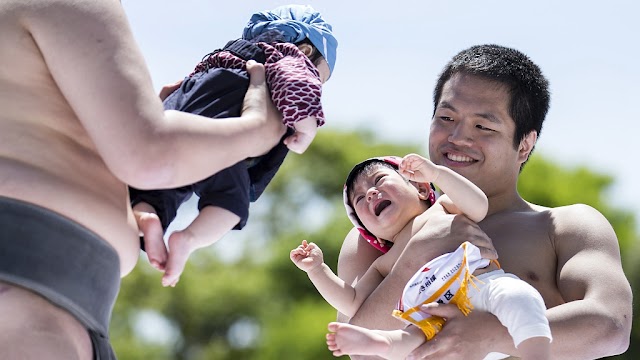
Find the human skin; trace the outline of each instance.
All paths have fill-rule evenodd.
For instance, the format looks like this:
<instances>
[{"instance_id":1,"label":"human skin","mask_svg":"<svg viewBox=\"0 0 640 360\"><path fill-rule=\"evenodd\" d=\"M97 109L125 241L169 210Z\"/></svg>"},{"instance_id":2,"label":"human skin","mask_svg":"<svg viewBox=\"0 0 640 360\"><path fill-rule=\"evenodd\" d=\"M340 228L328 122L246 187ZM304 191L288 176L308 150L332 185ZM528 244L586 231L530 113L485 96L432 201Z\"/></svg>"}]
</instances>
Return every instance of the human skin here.
<instances>
[{"instance_id":1,"label":"human skin","mask_svg":"<svg viewBox=\"0 0 640 360\"><path fill-rule=\"evenodd\" d=\"M164 272L161 285L175 287L178 282L190 256L195 250L213 245L236 226L241 219L238 215L224 208L215 206L207 206L200 210L194 221L184 229L172 233L168 239L169 252L165 246L162 226L155 209L149 203L141 202L132 207L144 240L145 252L150 263L154 268ZM318 129L316 117L308 117L294 123L295 132L282 140L290 151L300 154L304 153L315 137ZM326 60L321 56L314 61L321 82L324 84L330 77L330 70ZM163 101L182 84L182 79L174 84L163 86L158 97ZM301 43L297 48L310 59L314 57L317 51L313 46L307 43Z\"/></svg>"},{"instance_id":2,"label":"human skin","mask_svg":"<svg viewBox=\"0 0 640 360\"><path fill-rule=\"evenodd\" d=\"M140 188L161 188L176 187L197 181L244 158L261 155L277 143L285 130L275 109L268 99L263 66L251 64L250 68L251 82L240 118L212 122L195 115L163 110L140 51L132 35L123 10L119 2L98 0L36 0L32 1L6 0L0 6L0 61L3 65L0 77L0 196L10 197L48 208L90 229L112 246L119 255L122 277L135 267L139 254L138 228L129 205L127 184ZM6 283L0 283L0 309L5 309L0 326L0 357L7 358L49 358L91 358L91 345L86 331L76 319L33 293Z\"/></svg>"},{"instance_id":3,"label":"human skin","mask_svg":"<svg viewBox=\"0 0 640 360\"><path fill-rule=\"evenodd\" d=\"M507 93L505 88L482 78L457 74L446 83L432 122L429 140L430 159L435 163L451 168L479 186L489 198L489 213L476 229L473 224L453 216L439 218L431 224L435 227L412 239L387 277L365 302L350 323L374 329L398 329L403 324L389 316L405 283L420 266L433 257L434 248L447 248L464 240L467 232L474 239L484 239L479 229L486 234L497 251L502 268L528 282L540 292L545 302L553 337L551 358L597 358L622 353L628 348L631 325L632 297L630 286L622 270L616 235L608 221L595 209L581 204L552 208L543 207L527 202L518 194L516 186L521 164L526 160L536 140L535 132L529 133L516 149L513 145L514 124L507 109ZM451 306L430 306L424 311L447 318L447 324L433 341L427 342L413 353L415 359L469 359L480 358L492 350L516 356L520 355L505 329L493 315L475 310L467 318ZM352 230L347 236L339 258L338 275L348 281L355 281L379 254L366 249L367 244Z\"/></svg>"},{"instance_id":4,"label":"human skin","mask_svg":"<svg viewBox=\"0 0 640 360\"><path fill-rule=\"evenodd\" d=\"M326 341L329 349L335 357L356 353L366 355L378 355L382 356L386 359L405 359L411 350L422 343L424 340L424 335L418 327L409 327L405 329L393 330L371 330L349 324L336 322L331 322L328 326L329 333L326 336Z\"/></svg>"},{"instance_id":5,"label":"human skin","mask_svg":"<svg viewBox=\"0 0 640 360\"><path fill-rule=\"evenodd\" d=\"M314 117L309 117L299 121L294 124L294 128L295 132L283 140L283 142L289 150L298 154L303 154L311 144L317 133L317 119ZM321 82L324 84L330 77L330 70L327 62L322 56L316 60L314 64L319 73ZM316 51L310 44L304 43L297 46L308 58Z\"/></svg>"},{"instance_id":6,"label":"human skin","mask_svg":"<svg viewBox=\"0 0 640 360\"><path fill-rule=\"evenodd\" d=\"M377 259L369 268L354 288L336 276L324 262L321 249L314 243L308 244L304 239L301 245L290 252L290 258L298 268L306 272L316 288L327 301L339 311L350 316L356 313L361 304L380 283L401 252L410 236L405 234L412 234L427 222L431 214L444 213L466 214L478 221L485 216L488 204L486 196L478 188L465 178L445 167L435 165L427 159L415 154L409 154L401 161L398 171L382 165L375 166L356 176L350 192L350 202L363 225L376 237L395 243L391 250ZM432 206L429 202L430 182L448 192L439 198ZM487 268L483 271L495 270Z\"/></svg>"}]
</instances>

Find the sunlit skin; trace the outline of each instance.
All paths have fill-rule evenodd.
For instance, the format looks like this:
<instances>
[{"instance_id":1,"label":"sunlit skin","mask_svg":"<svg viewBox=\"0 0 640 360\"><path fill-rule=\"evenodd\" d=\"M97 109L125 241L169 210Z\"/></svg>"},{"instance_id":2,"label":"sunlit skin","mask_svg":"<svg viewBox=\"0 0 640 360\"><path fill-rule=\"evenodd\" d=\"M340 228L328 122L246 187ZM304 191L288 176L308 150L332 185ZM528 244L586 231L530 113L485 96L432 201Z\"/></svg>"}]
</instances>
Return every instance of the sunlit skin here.
<instances>
[{"instance_id":1,"label":"sunlit skin","mask_svg":"<svg viewBox=\"0 0 640 360\"><path fill-rule=\"evenodd\" d=\"M430 129L429 144L430 159L435 163L451 168L476 184L493 200L490 205L489 213L500 211L502 206L523 206L525 201L518 201L514 204L510 200L514 198L520 164L528 153L521 151L513 145L513 135L515 131L515 124L508 112L508 94L504 86L471 76L455 75L444 85L440 102L436 108ZM505 204L495 201L501 197L505 198ZM534 132L529 140L535 143L536 137Z\"/></svg>"},{"instance_id":2,"label":"sunlit skin","mask_svg":"<svg viewBox=\"0 0 640 360\"><path fill-rule=\"evenodd\" d=\"M354 316L364 302L381 283L405 251L408 239L430 227L430 219L442 215L453 217L460 213L472 221L482 221L488 209L488 200L482 191L467 179L447 167L436 165L418 154L410 154L401 159L397 172L384 162L369 162L355 177L352 184L348 184L349 202L353 207L360 223L378 239L392 242L393 246L383 255L376 259L353 287L335 274L324 262L322 251L318 245L305 240L290 252L290 258L295 265L306 273L320 294L336 309L347 316ZM425 336L421 329L415 326L392 331L374 330L342 323L331 323L328 328L331 333L327 334L327 345L334 355L378 355L388 359L404 359L425 341ZM544 308L540 298L531 287L502 282L501 290L511 289L515 292L505 297L485 298L486 294L477 296L484 298L477 303L479 307L485 300L493 304L486 307L495 311L507 302L525 298L539 311ZM541 313L537 312L536 324L547 329L521 341L519 347L523 359L548 359L549 346L548 329L545 321L540 321ZM432 206L428 201L430 182L445 192ZM486 267L476 269L473 274L477 276L498 269L496 263L491 263Z\"/></svg>"},{"instance_id":3,"label":"sunlit skin","mask_svg":"<svg viewBox=\"0 0 640 360\"><path fill-rule=\"evenodd\" d=\"M304 153L311 144L316 135L318 130L317 125L317 119L314 117L310 117L298 121L293 125L295 132L283 140L283 142L287 147L291 151L298 154ZM320 79L323 84L330 78L330 69L326 60L322 56L315 60L314 64L319 73ZM298 45L298 47L303 53L309 57L317 50L310 45L305 43Z\"/></svg>"},{"instance_id":4,"label":"sunlit skin","mask_svg":"<svg viewBox=\"0 0 640 360\"><path fill-rule=\"evenodd\" d=\"M0 110L0 196L16 199L51 210L87 228L105 241L118 255L121 276L128 274L138 262L140 253L137 223L129 203L127 184L140 188L161 188L176 187L192 183L248 157L259 156L277 144L286 130L268 97L263 66L254 63L248 64L251 80L241 117L213 122L195 115L172 111L165 112L155 91L144 59L134 39L121 4L115 1L95 1L3 0L0 9ZM92 345L86 328L68 312L23 287L0 281L0 359L92 359ZM5 233L4 244L19 244L19 239L7 239ZM82 254L68 254L68 262Z\"/></svg>"},{"instance_id":5,"label":"sunlit skin","mask_svg":"<svg viewBox=\"0 0 640 360\"><path fill-rule=\"evenodd\" d=\"M392 241L409 220L422 213L428 208L427 204L416 196L417 190L415 186L410 183L394 170L384 167L379 167L374 172L360 176L354 187L351 198L356 213L367 229L380 238Z\"/></svg>"},{"instance_id":6,"label":"sunlit skin","mask_svg":"<svg viewBox=\"0 0 640 360\"><path fill-rule=\"evenodd\" d=\"M445 83L433 117L429 135L429 156L434 163L448 167L472 181L482 189L489 199L489 210L486 218L477 225L460 218L434 217L430 220L431 230L409 241L403 254L387 277L362 305L349 323L372 329L397 329L404 326L389 315L402 291L402 286L418 268L443 250L450 251L462 241L469 240L484 250L483 256L495 256L491 244L497 251L502 268L528 282L538 290L544 299L552 332L551 358L599 358L624 352L628 348L631 323L631 291L621 266L620 253L616 235L607 219L591 207L579 204L550 208L526 202L516 190L521 166L528 158L537 140L537 132L531 131L514 145L515 124L508 111L509 99L507 89L497 83L477 76L456 74ZM422 309L430 314L447 318L447 324L434 340L425 343L412 353L416 359L451 359L470 358L479 353L498 352L520 356L506 330L492 314L475 311L465 318L457 309L444 305ZM380 254L362 245L357 232L352 230L345 239L338 262L338 275L347 282L358 280ZM593 263L599 263L597 274L593 270Z\"/></svg>"},{"instance_id":7,"label":"sunlit skin","mask_svg":"<svg viewBox=\"0 0 640 360\"><path fill-rule=\"evenodd\" d=\"M164 272L161 282L163 286L175 287L178 283L191 254L197 250L213 245L236 226L241 219L238 215L224 208L210 205L202 208L191 224L184 229L175 231L168 236L167 245L165 245L162 224L154 208L147 203L141 202L135 205L133 209L138 221L139 226L144 239L145 251L151 265L160 271ZM295 132L287 137L283 141L290 151L301 154L306 151L314 139L318 130L316 117L308 117L298 121L294 125ZM326 82L330 75L330 69L324 57L319 57L314 62L322 82ZM302 53L311 58L317 50L309 44L303 43L298 46ZM177 89L177 84L163 87L160 96L162 100L173 91Z\"/></svg>"}]
</instances>

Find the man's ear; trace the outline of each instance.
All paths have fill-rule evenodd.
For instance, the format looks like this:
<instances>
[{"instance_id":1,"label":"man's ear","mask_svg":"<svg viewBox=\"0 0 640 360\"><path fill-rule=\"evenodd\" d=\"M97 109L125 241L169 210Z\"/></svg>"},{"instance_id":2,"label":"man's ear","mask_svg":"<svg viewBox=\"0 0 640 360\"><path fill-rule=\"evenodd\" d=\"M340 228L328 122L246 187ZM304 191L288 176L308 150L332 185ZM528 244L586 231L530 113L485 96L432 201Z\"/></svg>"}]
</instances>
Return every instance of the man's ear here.
<instances>
[{"instance_id":1,"label":"man's ear","mask_svg":"<svg viewBox=\"0 0 640 360\"><path fill-rule=\"evenodd\" d=\"M311 58L315 51L315 48L311 45L307 43L304 43L297 45L299 49L303 54L309 58Z\"/></svg>"},{"instance_id":2,"label":"man's ear","mask_svg":"<svg viewBox=\"0 0 640 360\"><path fill-rule=\"evenodd\" d=\"M534 147L537 141L537 131L533 130L527 134L521 141L518 150L518 159L520 163L524 163L528 158Z\"/></svg>"}]
</instances>

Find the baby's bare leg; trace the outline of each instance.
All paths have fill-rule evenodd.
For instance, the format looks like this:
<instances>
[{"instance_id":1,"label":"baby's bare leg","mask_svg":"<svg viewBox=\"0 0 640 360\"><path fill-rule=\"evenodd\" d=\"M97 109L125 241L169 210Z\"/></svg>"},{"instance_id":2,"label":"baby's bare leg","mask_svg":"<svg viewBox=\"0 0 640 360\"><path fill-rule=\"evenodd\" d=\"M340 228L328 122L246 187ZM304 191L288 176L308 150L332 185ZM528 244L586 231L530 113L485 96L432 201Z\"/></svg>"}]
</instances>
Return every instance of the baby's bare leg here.
<instances>
[{"instance_id":1,"label":"baby's bare leg","mask_svg":"<svg viewBox=\"0 0 640 360\"><path fill-rule=\"evenodd\" d=\"M235 214L225 209L213 206L206 206L199 213L195 220L185 229L172 233L168 240L169 254L165 272L162 281L163 286L175 286L179 280L190 254L196 250L213 244L223 237L227 233L240 221L240 218Z\"/></svg>"},{"instance_id":2,"label":"baby's bare leg","mask_svg":"<svg viewBox=\"0 0 640 360\"><path fill-rule=\"evenodd\" d=\"M521 342L518 346L521 355L521 359L526 360L546 360L551 359L550 350L550 340L545 337L534 337L525 340Z\"/></svg>"},{"instance_id":3,"label":"baby's bare leg","mask_svg":"<svg viewBox=\"0 0 640 360\"><path fill-rule=\"evenodd\" d=\"M161 271L165 269L167 258L167 250L164 242L162 224L153 207L146 203L142 202L137 204L133 207L133 211L140 230L144 239L144 244L145 250L149 263L155 268Z\"/></svg>"},{"instance_id":4,"label":"baby's bare leg","mask_svg":"<svg viewBox=\"0 0 640 360\"><path fill-rule=\"evenodd\" d=\"M344 323L331 322L327 329L333 333L327 334L326 339L329 350L332 351L334 356L351 355L373 355L382 357L386 359L405 359L412 351L426 340L423 334L419 328L413 326L400 330L372 330Z\"/></svg>"}]
</instances>

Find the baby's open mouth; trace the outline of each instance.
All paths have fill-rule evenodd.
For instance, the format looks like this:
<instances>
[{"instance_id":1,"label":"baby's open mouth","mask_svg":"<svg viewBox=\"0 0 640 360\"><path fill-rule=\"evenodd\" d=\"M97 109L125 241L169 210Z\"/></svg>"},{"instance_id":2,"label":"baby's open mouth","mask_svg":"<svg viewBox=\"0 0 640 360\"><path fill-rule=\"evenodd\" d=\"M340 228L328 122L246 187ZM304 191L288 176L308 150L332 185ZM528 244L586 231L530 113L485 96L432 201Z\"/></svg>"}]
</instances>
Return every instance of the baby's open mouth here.
<instances>
[{"instance_id":1,"label":"baby's open mouth","mask_svg":"<svg viewBox=\"0 0 640 360\"><path fill-rule=\"evenodd\" d=\"M379 215L385 208L391 204L392 203L388 200L384 200L377 204L374 210L376 216L380 216Z\"/></svg>"}]
</instances>

